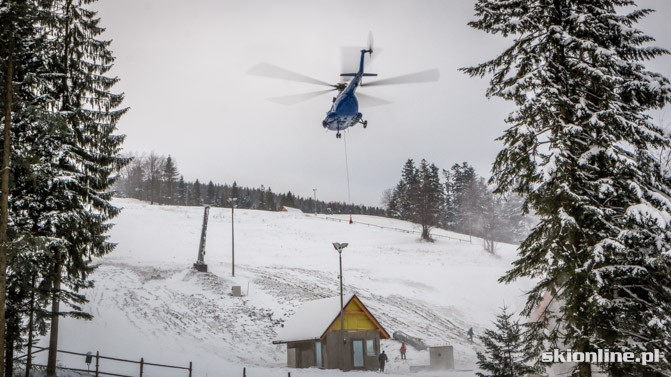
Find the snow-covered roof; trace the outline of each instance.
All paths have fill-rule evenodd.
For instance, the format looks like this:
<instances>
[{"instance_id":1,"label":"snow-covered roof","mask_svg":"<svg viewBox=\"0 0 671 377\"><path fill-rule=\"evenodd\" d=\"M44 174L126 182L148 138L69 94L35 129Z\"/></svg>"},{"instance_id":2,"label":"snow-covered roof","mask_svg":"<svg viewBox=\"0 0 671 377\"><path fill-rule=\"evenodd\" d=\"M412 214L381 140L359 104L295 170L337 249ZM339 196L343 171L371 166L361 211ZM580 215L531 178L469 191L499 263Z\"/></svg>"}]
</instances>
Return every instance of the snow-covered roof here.
<instances>
[{"instance_id":1,"label":"snow-covered roof","mask_svg":"<svg viewBox=\"0 0 671 377\"><path fill-rule=\"evenodd\" d=\"M319 339L333 322L340 315L340 295L334 297L321 299L304 303L298 308L296 312L284 325L279 331L275 343L280 343L315 339ZM352 294L343 296L343 300L345 307L354 296Z\"/></svg>"},{"instance_id":2,"label":"snow-covered roof","mask_svg":"<svg viewBox=\"0 0 671 377\"><path fill-rule=\"evenodd\" d=\"M284 206L281 208L281 212L282 211L294 213L303 213L303 211L297 208L290 207Z\"/></svg>"}]
</instances>

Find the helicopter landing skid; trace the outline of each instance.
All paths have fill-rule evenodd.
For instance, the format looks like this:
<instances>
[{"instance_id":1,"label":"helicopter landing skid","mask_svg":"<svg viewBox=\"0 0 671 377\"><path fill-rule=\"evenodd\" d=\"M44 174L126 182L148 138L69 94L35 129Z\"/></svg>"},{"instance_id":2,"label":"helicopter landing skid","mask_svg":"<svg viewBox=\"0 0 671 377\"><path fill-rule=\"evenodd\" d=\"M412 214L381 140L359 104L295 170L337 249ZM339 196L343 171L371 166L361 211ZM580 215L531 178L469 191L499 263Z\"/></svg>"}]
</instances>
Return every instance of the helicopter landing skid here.
<instances>
[{"instance_id":1,"label":"helicopter landing skid","mask_svg":"<svg viewBox=\"0 0 671 377\"><path fill-rule=\"evenodd\" d=\"M359 124L360 122L363 126L363 128L367 128L367 120L359 120Z\"/></svg>"}]
</instances>

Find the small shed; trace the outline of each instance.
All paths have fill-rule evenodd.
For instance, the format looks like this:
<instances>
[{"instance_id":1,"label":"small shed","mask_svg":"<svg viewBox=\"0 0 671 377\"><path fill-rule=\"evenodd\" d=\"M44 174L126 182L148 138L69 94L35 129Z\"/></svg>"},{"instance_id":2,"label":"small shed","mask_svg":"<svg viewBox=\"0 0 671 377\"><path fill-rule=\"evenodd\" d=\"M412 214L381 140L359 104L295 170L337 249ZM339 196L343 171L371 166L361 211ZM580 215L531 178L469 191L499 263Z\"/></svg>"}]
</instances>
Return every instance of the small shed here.
<instances>
[{"instance_id":1,"label":"small shed","mask_svg":"<svg viewBox=\"0 0 671 377\"><path fill-rule=\"evenodd\" d=\"M453 369L455 368L453 352L453 346L435 346L433 347L429 347L430 357L430 365L432 369Z\"/></svg>"},{"instance_id":2,"label":"small shed","mask_svg":"<svg viewBox=\"0 0 671 377\"><path fill-rule=\"evenodd\" d=\"M284 212L302 214L303 212L303 211L297 208L290 207L286 206L283 206L280 208L280 212Z\"/></svg>"},{"instance_id":3,"label":"small shed","mask_svg":"<svg viewBox=\"0 0 671 377\"><path fill-rule=\"evenodd\" d=\"M344 298L344 332L340 328L340 296L311 301L302 305L280 330L274 344L287 344L287 367L302 368L314 367L327 369L356 370L375 370L379 369L378 358L380 350L380 339L387 339L391 337L356 295L349 295Z\"/></svg>"}]
</instances>

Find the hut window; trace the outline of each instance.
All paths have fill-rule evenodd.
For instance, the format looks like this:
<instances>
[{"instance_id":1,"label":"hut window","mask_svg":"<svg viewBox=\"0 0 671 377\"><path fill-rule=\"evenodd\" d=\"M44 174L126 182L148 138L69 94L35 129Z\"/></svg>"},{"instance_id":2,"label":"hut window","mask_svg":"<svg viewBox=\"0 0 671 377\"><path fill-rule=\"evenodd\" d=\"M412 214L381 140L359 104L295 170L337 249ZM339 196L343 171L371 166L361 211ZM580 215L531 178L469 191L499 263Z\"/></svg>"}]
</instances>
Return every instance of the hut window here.
<instances>
[{"instance_id":1,"label":"hut window","mask_svg":"<svg viewBox=\"0 0 671 377\"><path fill-rule=\"evenodd\" d=\"M376 356L377 354L375 348L375 339L367 339L366 342L366 355L369 356Z\"/></svg>"}]
</instances>

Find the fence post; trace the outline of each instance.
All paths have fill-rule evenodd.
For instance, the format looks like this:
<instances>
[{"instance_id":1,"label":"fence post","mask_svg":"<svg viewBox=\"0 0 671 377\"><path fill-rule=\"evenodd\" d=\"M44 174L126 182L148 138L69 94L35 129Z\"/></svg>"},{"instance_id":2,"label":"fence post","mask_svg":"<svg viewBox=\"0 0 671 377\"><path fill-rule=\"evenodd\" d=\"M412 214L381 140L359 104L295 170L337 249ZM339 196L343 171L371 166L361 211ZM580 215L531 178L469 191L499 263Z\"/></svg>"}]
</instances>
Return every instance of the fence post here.
<instances>
[{"instance_id":1,"label":"fence post","mask_svg":"<svg viewBox=\"0 0 671 377\"><path fill-rule=\"evenodd\" d=\"M189 367L189 377L192 377L192 363L190 360Z\"/></svg>"},{"instance_id":2,"label":"fence post","mask_svg":"<svg viewBox=\"0 0 671 377\"><path fill-rule=\"evenodd\" d=\"M99 351L96 351L96 358L95 373L95 377L99 377Z\"/></svg>"},{"instance_id":3,"label":"fence post","mask_svg":"<svg viewBox=\"0 0 671 377\"><path fill-rule=\"evenodd\" d=\"M140 377L144 376L143 375L144 360L145 359L141 358L140 365Z\"/></svg>"}]
</instances>

